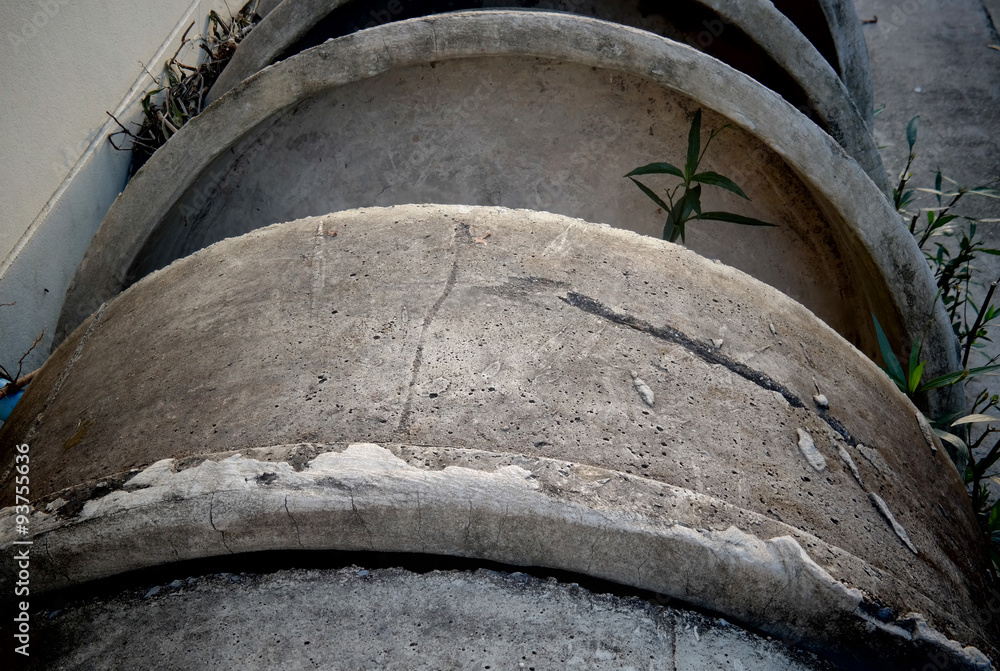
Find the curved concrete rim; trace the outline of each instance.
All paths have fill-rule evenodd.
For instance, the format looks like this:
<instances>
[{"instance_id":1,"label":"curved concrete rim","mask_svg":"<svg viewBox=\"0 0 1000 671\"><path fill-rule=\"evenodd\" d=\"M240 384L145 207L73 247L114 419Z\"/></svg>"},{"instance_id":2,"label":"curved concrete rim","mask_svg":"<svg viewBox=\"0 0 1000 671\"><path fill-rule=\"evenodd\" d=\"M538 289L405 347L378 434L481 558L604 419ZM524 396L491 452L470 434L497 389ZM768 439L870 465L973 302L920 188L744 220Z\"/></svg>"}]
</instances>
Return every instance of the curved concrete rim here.
<instances>
[{"instance_id":1,"label":"curved concrete rim","mask_svg":"<svg viewBox=\"0 0 1000 671\"><path fill-rule=\"evenodd\" d=\"M766 0L735 2L731 0L697 0L752 38L803 90L813 111L839 143L856 159L882 191L888 193L888 178L870 130L871 121L858 112L870 108L872 99L870 75L867 79L867 97L855 102L851 99L853 88L865 89L863 81L848 89L830 65L788 18ZM285 0L245 38L205 99L211 103L241 82L272 63L304 36L321 19L344 4L348 0ZM852 58L857 46L853 40L847 45L837 43L838 53ZM842 17L843 13L824 6L826 16ZM860 64L852 62L849 72L857 72ZM864 66L867 67L867 51L864 51Z\"/></svg>"},{"instance_id":2,"label":"curved concrete rim","mask_svg":"<svg viewBox=\"0 0 1000 671\"><path fill-rule=\"evenodd\" d=\"M845 587L816 563L802 547L829 554L861 576L878 573L864 561L795 528L705 495L624 473L543 458L529 458L448 447L433 448L435 452L482 456L483 467L423 465L424 446L357 444L345 445L288 445L209 455L193 460L168 459L82 490L100 494L81 502L80 492L63 491L29 518L34 542L46 550L33 564L33 585L43 592L177 561L264 550L313 549L439 554L566 570L665 594L829 656L844 658L843 640L857 644L848 661L855 668L882 668L936 661L951 669L991 669L989 661L977 648L965 647L931 628L920 614L910 613L888 623L873 615L880 608L858 589ZM686 509L695 505L731 509L772 537L766 539L735 528L703 529ZM677 512L669 522L645 515L637 497L619 500L600 491L610 480L621 480ZM13 548L15 509L0 510L0 546Z\"/></svg>"},{"instance_id":3,"label":"curved concrete rim","mask_svg":"<svg viewBox=\"0 0 1000 671\"><path fill-rule=\"evenodd\" d=\"M486 12L459 13L390 24L331 41L264 70L237 87L184 127L137 174L109 210L78 269L66 296L55 339L56 345L124 286L126 273L163 216L217 156L254 126L301 100L339 85L372 77L396 67L436 60L501 55L520 55L567 60L635 74L696 99L769 145L803 180L820 201L841 215L870 257L857 262L874 266L883 279L911 342L923 340L928 357L926 374L940 375L959 368L955 337L943 307L937 302L934 278L917 246L890 203L852 158L830 137L783 100L748 77L691 48L640 30L570 15L532 12Z\"/></svg>"},{"instance_id":4,"label":"curved concrete rim","mask_svg":"<svg viewBox=\"0 0 1000 671\"><path fill-rule=\"evenodd\" d=\"M835 44L842 79L857 107L862 118L870 129L874 129L874 95L869 56L861 23L858 17L854 3L850 0L818 0L828 24Z\"/></svg>"}]
</instances>

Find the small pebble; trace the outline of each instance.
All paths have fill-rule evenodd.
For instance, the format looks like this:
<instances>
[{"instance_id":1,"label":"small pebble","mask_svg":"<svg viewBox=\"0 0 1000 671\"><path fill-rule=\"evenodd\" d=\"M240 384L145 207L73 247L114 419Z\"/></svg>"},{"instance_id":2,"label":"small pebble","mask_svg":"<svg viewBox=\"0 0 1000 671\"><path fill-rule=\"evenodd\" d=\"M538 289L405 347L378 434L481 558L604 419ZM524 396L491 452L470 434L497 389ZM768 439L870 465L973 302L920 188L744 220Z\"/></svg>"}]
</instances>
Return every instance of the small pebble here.
<instances>
[{"instance_id":1,"label":"small pebble","mask_svg":"<svg viewBox=\"0 0 1000 671\"><path fill-rule=\"evenodd\" d=\"M176 589L182 586L182 581L178 579L174 579L168 586L170 588Z\"/></svg>"},{"instance_id":2,"label":"small pebble","mask_svg":"<svg viewBox=\"0 0 1000 671\"><path fill-rule=\"evenodd\" d=\"M826 461L823 455L819 452L811 435L808 431L802 429L798 429L798 446L802 454L811 467L817 472L821 472L826 469Z\"/></svg>"},{"instance_id":3,"label":"small pebble","mask_svg":"<svg viewBox=\"0 0 1000 671\"><path fill-rule=\"evenodd\" d=\"M638 375L636 371L630 371L630 374L633 380L634 387L645 404L650 407L654 407L655 400L655 396L652 390Z\"/></svg>"},{"instance_id":4,"label":"small pebble","mask_svg":"<svg viewBox=\"0 0 1000 671\"><path fill-rule=\"evenodd\" d=\"M724 344L724 340L722 339L712 339L712 343L715 348L715 349L720 350Z\"/></svg>"},{"instance_id":5,"label":"small pebble","mask_svg":"<svg viewBox=\"0 0 1000 671\"><path fill-rule=\"evenodd\" d=\"M825 409L829 409L829 402L826 396L822 394L817 394L812 397L814 401L818 408Z\"/></svg>"},{"instance_id":6,"label":"small pebble","mask_svg":"<svg viewBox=\"0 0 1000 671\"><path fill-rule=\"evenodd\" d=\"M149 598L158 594L162 589L158 586L154 586L145 593L143 597L144 599Z\"/></svg>"},{"instance_id":7,"label":"small pebble","mask_svg":"<svg viewBox=\"0 0 1000 671\"><path fill-rule=\"evenodd\" d=\"M370 571L366 570L359 570L356 575L359 577L364 577L370 575Z\"/></svg>"}]
</instances>

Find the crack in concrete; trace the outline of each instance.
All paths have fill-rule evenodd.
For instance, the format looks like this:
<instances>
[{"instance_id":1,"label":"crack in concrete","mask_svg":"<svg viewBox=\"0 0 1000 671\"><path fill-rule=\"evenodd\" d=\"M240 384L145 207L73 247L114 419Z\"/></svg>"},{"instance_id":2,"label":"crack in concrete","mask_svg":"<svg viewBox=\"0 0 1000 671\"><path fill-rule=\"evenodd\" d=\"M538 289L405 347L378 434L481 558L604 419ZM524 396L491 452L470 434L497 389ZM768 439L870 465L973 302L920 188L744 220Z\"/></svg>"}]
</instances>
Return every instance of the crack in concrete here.
<instances>
[{"instance_id":1,"label":"crack in concrete","mask_svg":"<svg viewBox=\"0 0 1000 671\"><path fill-rule=\"evenodd\" d=\"M371 530L360 514L360 512L356 505L352 488L348 488L349 495L351 500L352 511L368 535L369 545L374 552L376 549L374 542L374 537Z\"/></svg>"},{"instance_id":2,"label":"crack in concrete","mask_svg":"<svg viewBox=\"0 0 1000 671\"><path fill-rule=\"evenodd\" d=\"M284 508L295 529L296 533L297 542L300 547L304 547L302 543L298 524L294 517L292 516L288 507L288 494L284 498Z\"/></svg>"},{"instance_id":3,"label":"crack in concrete","mask_svg":"<svg viewBox=\"0 0 1000 671\"><path fill-rule=\"evenodd\" d=\"M451 270L443 291L424 319L411 370L411 376L407 390L407 394L397 427L397 431L404 431L409 434L413 392L422 362L424 345L427 333L440 308L455 286L458 271L459 255L459 249L455 244L454 234L450 248L456 249ZM467 236L469 232L468 226L464 226Z\"/></svg>"},{"instance_id":4,"label":"crack in concrete","mask_svg":"<svg viewBox=\"0 0 1000 671\"><path fill-rule=\"evenodd\" d=\"M777 392L794 408L807 408L800 398L785 386L761 372L722 354L710 343L701 342L669 326L656 327L651 324L631 315L615 312L597 300L571 291L564 297L560 295L559 299L571 306L609 321L629 327L659 339L679 345L709 364L716 364L768 391ZM844 425L824 409L817 412L818 416L851 446L856 446L858 442Z\"/></svg>"},{"instance_id":5,"label":"crack in concrete","mask_svg":"<svg viewBox=\"0 0 1000 671\"><path fill-rule=\"evenodd\" d=\"M59 573L69 582L75 584L79 584L79 582L72 578L53 558L49 547L48 534L47 534L42 537L44 540L44 549L46 556L55 570Z\"/></svg>"},{"instance_id":6,"label":"crack in concrete","mask_svg":"<svg viewBox=\"0 0 1000 671\"><path fill-rule=\"evenodd\" d=\"M761 611L761 615L767 612L770 606L777 597L781 594L791 585L791 581L785 583L782 587L772 594L770 598L767 602L763 607Z\"/></svg>"},{"instance_id":7,"label":"crack in concrete","mask_svg":"<svg viewBox=\"0 0 1000 671\"><path fill-rule=\"evenodd\" d=\"M214 522L214 500L216 496L214 491L210 502L209 521L212 528L220 534L222 542L230 554L235 554L234 552L228 544L225 537L225 532L217 528Z\"/></svg>"}]
</instances>

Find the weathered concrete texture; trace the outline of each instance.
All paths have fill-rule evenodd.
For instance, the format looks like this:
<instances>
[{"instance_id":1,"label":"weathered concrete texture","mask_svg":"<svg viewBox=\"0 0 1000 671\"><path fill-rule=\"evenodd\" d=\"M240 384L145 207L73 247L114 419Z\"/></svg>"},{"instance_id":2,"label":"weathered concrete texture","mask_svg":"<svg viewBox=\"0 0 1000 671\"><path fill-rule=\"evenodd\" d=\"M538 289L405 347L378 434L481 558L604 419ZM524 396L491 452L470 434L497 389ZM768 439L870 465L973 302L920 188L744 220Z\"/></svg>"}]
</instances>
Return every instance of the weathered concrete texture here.
<instances>
[{"instance_id":1,"label":"weathered concrete texture","mask_svg":"<svg viewBox=\"0 0 1000 671\"><path fill-rule=\"evenodd\" d=\"M889 203L860 169L828 136L770 91L701 53L642 31L570 15L501 11L461 13L391 24L329 42L260 73L183 128L134 178L106 217L68 293L57 337L61 338L136 276L217 240L281 220L361 206L433 201L530 207L659 234L664 215L621 175L646 162L684 156L691 114L705 107L705 127L735 126L717 139L704 164L738 181L754 200L749 203L720 189L707 189L703 206L740 212L780 224L773 229L710 224L691 226L688 242L694 249L744 270L798 299L870 356L878 353L869 313L876 313L901 352L909 339L923 339L929 376L957 368L953 335L942 309L935 305L931 272Z\"/></svg>"},{"instance_id":2,"label":"weathered concrete texture","mask_svg":"<svg viewBox=\"0 0 1000 671\"><path fill-rule=\"evenodd\" d=\"M410 206L347 212L263 229L203 250L136 284L79 328L41 371L0 433L9 465L13 441L32 444L32 490L42 498L31 524L52 563L33 566L40 589L183 558L285 547L420 551L564 568L670 594L827 650L859 637L861 659L876 659L910 646L914 610L952 638L988 649L993 625L975 615L988 594L976 523L957 474L940 445L926 443L912 407L873 364L800 305L741 273L665 242L550 214L489 208ZM800 429L812 439L812 459L799 447ZM895 624L871 618L884 604ZM13 524L3 522L3 543L13 540ZM812 404L818 387L829 408ZM941 639L928 650L952 649Z\"/></svg>"},{"instance_id":3,"label":"weathered concrete texture","mask_svg":"<svg viewBox=\"0 0 1000 671\"><path fill-rule=\"evenodd\" d=\"M122 489L87 502L75 520L65 522L61 497L46 507L56 515L34 514L30 523L46 554L33 562L33 582L46 590L179 560L263 549L339 549L469 556L517 564L565 569L634 586L701 606L862 669L890 661L906 666L937 658L958 668L990 668L984 656L928 628L923 617L876 600L838 582L811 559L802 544L818 555L834 557L841 572L855 574L869 595L876 568L801 531L691 492L564 462L515 458L512 462L498 454L442 448L386 447L370 445L351 445L341 452L313 445L255 451L267 461L234 456L204 460L196 467L165 459L129 480ZM728 522L754 526L756 535L778 535L765 542L732 526L720 530ZM881 596L894 589L892 578L880 576ZM299 472L291 462L301 463L309 452L321 452ZM657 519L657 507L669 516L666 524ZM13 528L11 511L3 511L4 521Z\"/></svg>"},{"instance_id":4,"label":"weathered concrete texture","mask_svg":"<svg viewBox=\"0 0 1000 671\"><path fill-rule=\"evenodd\" d=\"M384 23L457 10L524 6L569 12L648 30L694 47L745 73L781 95L794 106L805 112L838 140L884 191L888 189L887 178L869 130L872 119L871 84L864 41L849 2L810 2L781 8L804 26L830 40L834 67L838 67L843 53L850 92L827 61L788 18L767 0L704 0L677 2L656 6L641 0L560 0L538 3L531 0L468 0L460 1L414 0L383 4L337 0L285 0L270 18L261 23L243 43L207 98L211 102L266 66L326 40ZM831 39L830 29L835 26L838 36L849 33L854 40ZM855 102L850 98L856 89L863 95ZM859 48L862 52L853 56L850 50Z\"/></svg>"},{"instance_id":5,"label":"weathered concrete texture","mask_svg":"<svg viewBox=\"0 0 1000 671\"><path fill-rule=\"evenodd\" d=\"M835 668L814 656L748 632L728 622L640 600L592 593L576 585L495 571L411 573L401 569L368 570L356 566L337 570L289 570L267 575L221 574L183 579L61 609L50 618L40 613L38 668L55 670L88 669L98 660L102 668L211 669L487 669L659 669L674 671L712 671L738 669L749 671L820 671Z\"/></svg>"}]
</instances>

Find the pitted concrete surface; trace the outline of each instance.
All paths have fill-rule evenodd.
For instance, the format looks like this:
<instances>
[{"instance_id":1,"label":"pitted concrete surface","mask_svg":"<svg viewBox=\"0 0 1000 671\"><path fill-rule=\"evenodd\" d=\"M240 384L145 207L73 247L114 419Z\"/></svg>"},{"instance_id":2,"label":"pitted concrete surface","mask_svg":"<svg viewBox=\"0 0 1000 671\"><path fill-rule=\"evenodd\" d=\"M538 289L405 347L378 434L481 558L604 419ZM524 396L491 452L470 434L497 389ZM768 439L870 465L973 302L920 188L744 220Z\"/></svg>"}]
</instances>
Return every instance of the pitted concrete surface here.
<instances>
[{"instance_id":1,"label":"pitted concrete surface","mask_svg":"<svg viewBox=\"0 0 1000 671\"><path fill-rule=\"evenodd\" d=\"M851 626L872 626L865 607L885 604L900 618L915 610L953 639L989 647L990 625L972 614L987 595L974 520L957 474L939 444L925 441L913 409L875 366L801 306L741 273L664 242L549 214L488 208L413 206L348 212L263 229L203 250L138 283L81 326L39 374L0 435L6 447L17 441L32 444L32 483L45 506L32 526L42 534L53 562L50 585L89 579L149 562L274 547L347 547L482 556L511 563L560 566L674 594L777 630L787 626L823 641L825 626L810 620L817 600L791 592L775 606L783 575L797 575L832 597L821 601ZM739 584L775 587L736 593L711 587L716 549L728 546L738 575L772 566ZM323 471L324 454L356 442L372 443L356 481L340 465L306 482L295 479ZM496 475L483 482L451 478L432 486L404 464L443 468L457 477L478 463ZM676 574L650 560L669 550L689 558L690 570ZM581 483L546 479L561 460L566 475L584 467ZM247 449L311 442L272 458ZM339 541L331 541L329 517L344 520ZM443 497L437 514L424 513L433 491ZM787 555L810 570L778 570ZM799 448L803 431L823 460ZM617 495L602 486L621 478L629 484ZM520 501L515 524L501 501ZM630 542L638 549L630 560L620 558ZM818 389L826 398L827 409L812 401ZM714 530L701 541L689 528ZM908 629L893 623L888 640Z\"/></svg>"},{"instance_id":2,"label":"pitted concrete surface","mask_svg":"<svg viewBox=\"0 0 1000 671\"><path fill-rule=\"evenodd\" d=\"M429 201L514 206L557 212L659 235L663 214L621 175L640 164L684 154L691 114L704 107L706 129L733 123L708 153L705 165L738 180L755 200L748 203L720 189L705 190L704 206L736 211L780 224L769 229L724 225L692 225L687 243L699 252L738 267L802 302L870 356L878 355L870 315L874 311L901 352L910 338L923 340L928 376L955 369L954 337L935 296L931 272L889 203L856 164L829 137L769 90L698 52L642 31L563 14L501 11L460 13L386 25L330 42L259 73L190 123L140 171L106 217L69 291L60 324L60 338L139 275L216 240L282 220L360 206Z\"/></svg>"},{"instance_id":3,"label":"pitted concrete surface","mask_svg":"<svg viewBox=\"0 0 1000 671\"><path fill-rule=\"evenodd\" d=\"M576 585L497 571L411 573L401 569L370 570L355 566L337 570L293 570L264 575L220 574L187 578L39 614L40 668L59 670L102 668L211 669L393 669L408 670L462 669L533 670L563 668L693 671L826 671L837 667L779 641L755 635L726 621L681 610L637 599L592 593Z\"/></svg>"},{"instance_id":4,"label":"pitted concrete surface","mask_svg":"<svg viewBox=\"0 0 1000 671\"><path fill-rule=\"evenodd\" d=\"M694 47L756 79L815 120L841 143L865 168L883 191L887 189L887 179L869 130L872 120L871 80L863 36L850 1L784 2L777 8L766 0L703 0L656 5L638 0L557 0L553 1L469 0L415 0L387 4L325 0L286 0L245 39L209 94L210 103L264 67L324 41L389 22L459 10L527 6L533 9L570 12L647 30Z\"/></svg>"}]
</instances>

